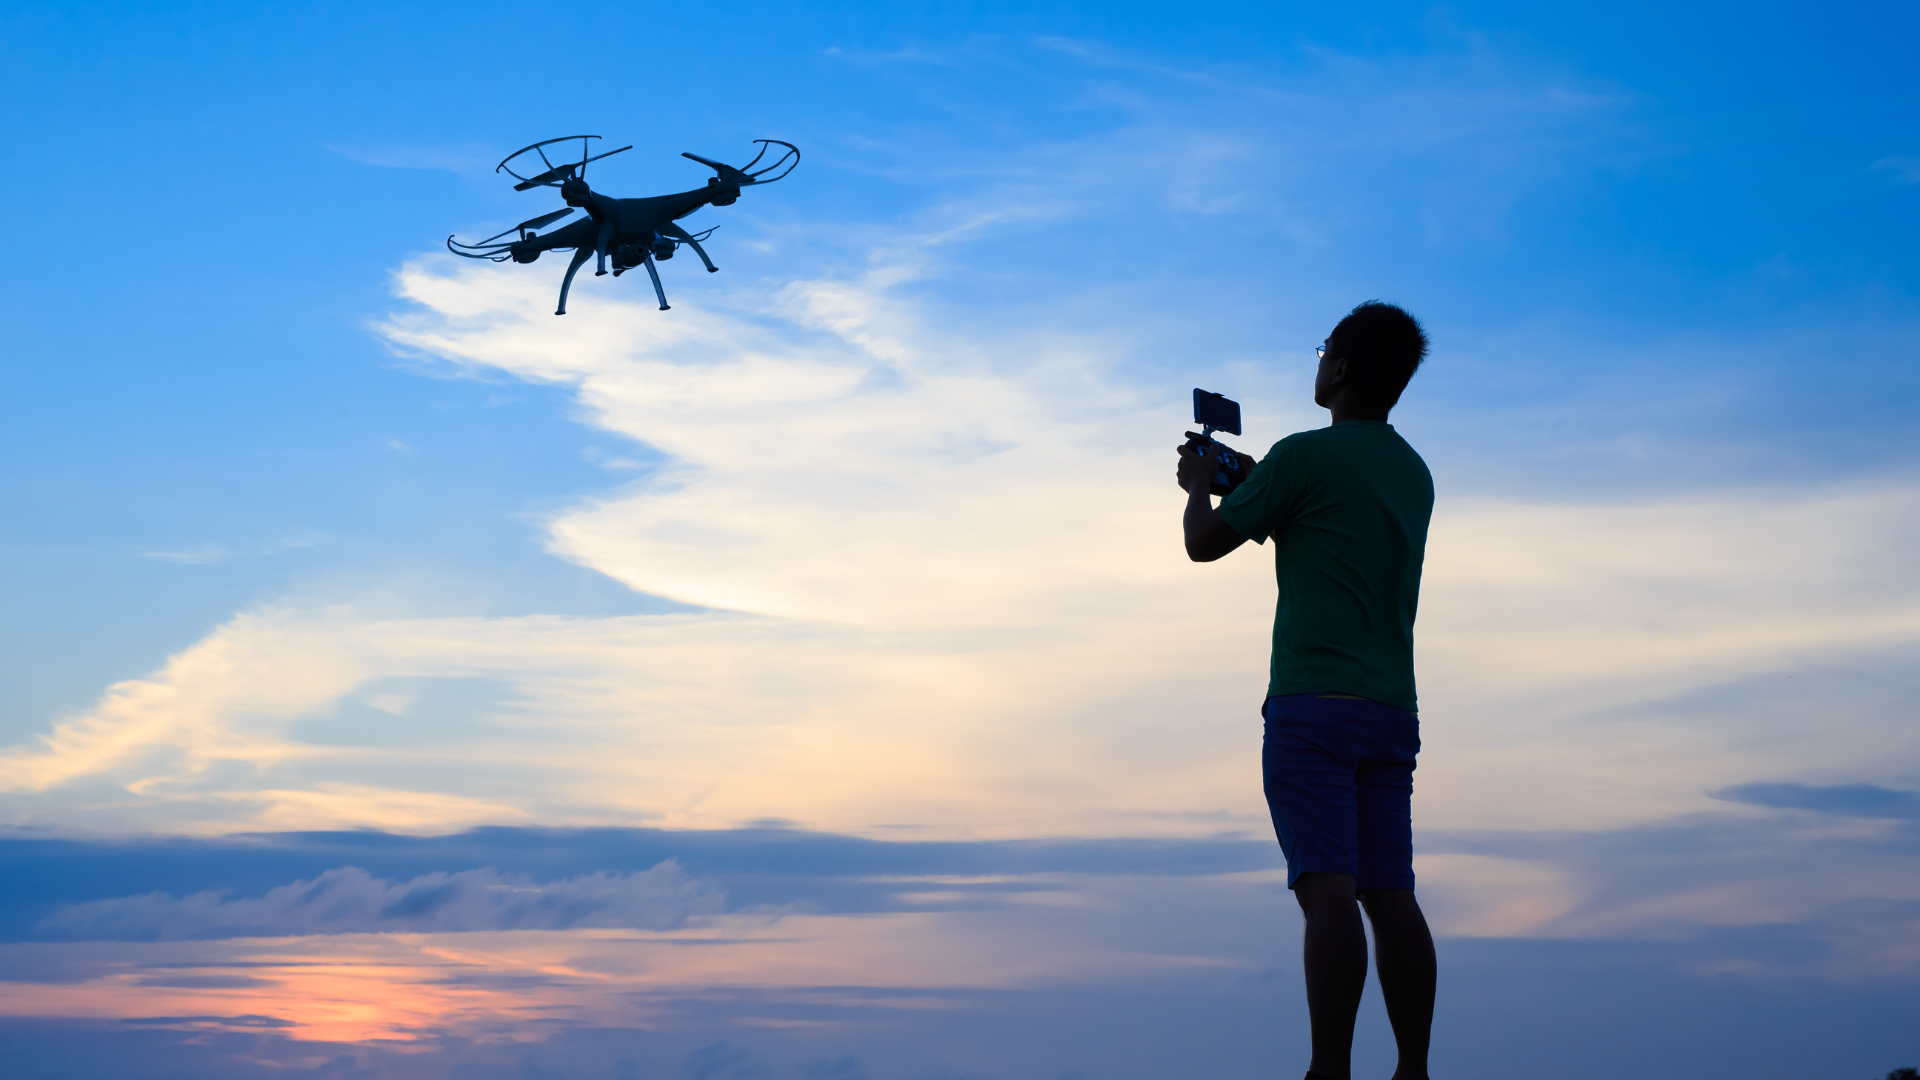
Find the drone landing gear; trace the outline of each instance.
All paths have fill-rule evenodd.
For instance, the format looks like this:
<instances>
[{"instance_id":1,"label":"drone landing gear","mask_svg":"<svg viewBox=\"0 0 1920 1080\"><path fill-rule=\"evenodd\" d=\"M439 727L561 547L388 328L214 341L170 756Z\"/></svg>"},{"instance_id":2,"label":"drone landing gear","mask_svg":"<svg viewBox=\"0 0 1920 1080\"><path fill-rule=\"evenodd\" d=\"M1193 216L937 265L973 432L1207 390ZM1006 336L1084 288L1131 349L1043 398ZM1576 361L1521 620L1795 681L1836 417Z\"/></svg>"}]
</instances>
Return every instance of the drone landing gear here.
<instances>
[{"instance_id":1,"label":"drone landing gear","mask_svg":"<svg viewBox=\"0 0 1920 1080\"><path fill-rule=\"evenodd\" d=\"M648 255L643 258L643 262L650 276L657 295L660 301L660 310L671 310L666 302L661 281L652 256ZM617 278L632 267L621 267L616 264L616 268L611 273Z\"/></svg>"},{"instance_id":2,"label":"drone landing gear","mask_svg":"<svg viewBox=\"0 0 1920 1080\"><path fill-rule=\"evenodd\" d=\"M566 315L566 301L574 276L592 253L592 249L581 247L576 250L564 277L559 296L559 300L556 315Z\"/></svg>"},{"instance_id":3,"label":"drone landing gear","mask_svg":"<svg viewBox=\"0 0 1920 1080\"><path fill-rule=\"evenodd\" d=\"M705 251L700 245L697 238L675 223L667 222L660 229L661 233L691 247L703 263L708 272L718 272L718 267L713 264ZM708 229L699 235L704 237L713 230Z\"/></svg>"},{"instance_id":4,"label":"drone landing gear","mask_svg":"<svg viewBox=\"0 0 1920 1080\"><path fill-rule=\"evenodd\" d=\"M664 295L664 291L652 255L649 253L644 260L645 265L651 279L660 303L659 310L670 310L669 306Z\"/></svg>"},{"instance_id":5,"label":"drone landing gear","mask_svg":"<svg viewBox=\"0 0 1920 1080\"><path fill-rule=\"evenodd\" d=\"M595 276L605 276L608 272L605 265L608 244L612 233L613 225L611 217L601 223L596 246L596 267Z\"/></svg>"}]
</instances>

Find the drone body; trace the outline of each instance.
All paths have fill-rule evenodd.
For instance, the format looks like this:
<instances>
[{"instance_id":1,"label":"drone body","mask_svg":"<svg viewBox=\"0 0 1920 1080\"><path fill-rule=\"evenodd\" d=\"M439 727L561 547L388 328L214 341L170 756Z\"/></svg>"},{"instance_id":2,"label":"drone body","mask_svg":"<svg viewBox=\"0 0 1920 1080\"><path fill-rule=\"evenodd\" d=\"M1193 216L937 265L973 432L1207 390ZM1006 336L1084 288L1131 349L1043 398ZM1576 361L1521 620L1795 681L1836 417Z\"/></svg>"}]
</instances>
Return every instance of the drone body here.
<instances>
[{"instance_id":1,"label":"drone body","mask_svg":"<svg viewBox=\"0 0 1920 1080\"><path fill-rule=\"evenodd\" d=\"M736 201L743 187L772 182L785 177L799 163L799 150L779 140L754 140L762 146L760 154L740 169L689 153L682 155L716 170L705 187L665 196L617 199L590 190L584 178L586 164L632 147L589 156L587 142L600 136L573 136L539 142L511 155L495 168L519 180L515 190L557 186L568 208L535 218L477 244L462 244L448 237L449 250L466 257L531 264L546 250L572 249L574 254L561 285L557 315L566 314L566 300L574 275L590 257L597 258L596 275L604 275L611 260L615 277L634 267L645 265L663 310L669 309L655 263L671 258L680 244L691 247L710 273L718 270L699 243L713 230L691 234L676 222L706 205L725 206ZM582 141L581 160L554 166L543 150L546 146L575 140ZM530 154L536 155L547 170L530 177L522 177L510 164ZM535 231L573 213L574 208L586 209L588 217L543 235ZM755 171L754 167L774 144L785 148L773 163ZM517 231L519 238L503 242L501 238Z\"/></svg>"}]
</instances>

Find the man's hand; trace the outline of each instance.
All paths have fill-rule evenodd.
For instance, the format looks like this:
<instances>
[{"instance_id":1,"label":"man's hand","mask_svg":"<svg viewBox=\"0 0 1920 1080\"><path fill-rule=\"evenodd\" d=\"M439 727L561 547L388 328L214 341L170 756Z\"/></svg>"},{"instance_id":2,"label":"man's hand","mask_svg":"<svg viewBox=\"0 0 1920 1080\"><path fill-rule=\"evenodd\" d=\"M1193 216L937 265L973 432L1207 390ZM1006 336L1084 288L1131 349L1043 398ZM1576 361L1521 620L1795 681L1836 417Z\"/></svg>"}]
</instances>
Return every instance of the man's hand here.
<instances>
[{"instance_id":1,"label":"man's hand","mask_svg":"<svg viewBox=\"0 0 1920 1080\"><path fill-rule=\"evenodd\" d=\"M1178 486L1184 491L1191 491L1195 483L1202 478L1206 479L1210 487L1212 477L1217 470L1212 458L1198 454L1198 447L1206 444L1191 440L1177 448L1178 460L1176 475Z\"/></svg>"},{"instance_id":2,"label":"man's hand","mask_svg":"<svg viewBox=\"0 0 1920 1080\"><path fill-rule=\"evenodd\" d=\"M1211 504L1211 482L1217 470L1213 459L1199 454L1193 442L1178 447L1179 459L1175 476L1188 496L1183 522L1185 546L1190 559L1197 562L1209 562L1219 559L1246 542L1246 538L1236 531Z\"/></svg>"}]
</instances>

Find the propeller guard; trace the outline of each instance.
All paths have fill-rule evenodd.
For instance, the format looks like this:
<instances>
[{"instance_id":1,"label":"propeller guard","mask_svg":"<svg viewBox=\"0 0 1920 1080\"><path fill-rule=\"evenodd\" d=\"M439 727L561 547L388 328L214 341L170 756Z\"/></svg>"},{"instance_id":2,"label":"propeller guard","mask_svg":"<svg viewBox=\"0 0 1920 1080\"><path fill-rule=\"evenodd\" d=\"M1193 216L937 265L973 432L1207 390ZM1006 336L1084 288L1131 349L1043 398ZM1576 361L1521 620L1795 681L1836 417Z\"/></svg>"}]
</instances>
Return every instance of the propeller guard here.
<instances>
[{"instance_id":1,"label":"propeller guard","mask_svg":"<svg viewBox=\"0 0 1920 1080\"><path fill-rule=\"evenodd\" d=\"M501 262L511 257L511 248L513 243L526 240L531 236L537 235L536 231L573 213L573 208L565 208L523 222L476 244L462 244L449 237L447 243L448 249L455 254L467 257L486 259L490 261ZM499 242L501 238L517 232L517 241Z\"/></svg>"},{"instance_id":2,"label":"propeller guard","mask_svg":"<svg viewBox=\"0 0 1920 1080\"><path fill-rule=\"evenodd\" d=\"M601 139L596 134L554 138L532 144L507 156L496 168L496 173L504 172L518 181L514 190L527 190L536 186L558 186L567 179L578 177L584 178L586 164L632 148L632 144L597 155L590 153L590 140ZM556 165L543 148L577 140L581 143L580 160ZM543 167L543 171L534 171L531 158L515 168L511 163L531 153L536 156ZM522 175L520 169L525 169L534 175Z\"/></svg>"},{"instance_id":3,"label":"propeller guard","mask_svg":"<svg viewBox=\"0 0 1920 1080\"><path fill-rule=\"evenodd\" d=\"M717 174L718 186L709 181L711 186L741 187L776 182L791 173L800 161L800 151L792 144L779 140L760 139L752 141L762 147L753 160L739 168L688 152L683 152L682 156L713 168ZM755 168L774 145L782 146L784 151L769 164L756 170Z\"/></svg>"}]
</instances>

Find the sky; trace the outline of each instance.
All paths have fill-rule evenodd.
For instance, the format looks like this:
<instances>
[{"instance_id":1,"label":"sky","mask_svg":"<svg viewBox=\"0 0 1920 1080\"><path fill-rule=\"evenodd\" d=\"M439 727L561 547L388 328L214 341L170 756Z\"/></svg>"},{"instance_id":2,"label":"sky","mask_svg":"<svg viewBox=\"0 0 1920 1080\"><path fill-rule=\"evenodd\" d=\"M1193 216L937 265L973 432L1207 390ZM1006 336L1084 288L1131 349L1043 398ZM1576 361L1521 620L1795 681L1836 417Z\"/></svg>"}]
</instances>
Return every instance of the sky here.
<instances>
[{"instance_id":1,"label":"sky","mask_svg":"<svg viewBox=\"0 0 1920 1080\"><path fill-rule=\"evenodd\" d=\"M1392 418L1437 477L1416 648L1424 743L1415 796L1416 869L1443 963L1434 1076L1877 1077L1920 1058L1920 373L1920 92L1910 5L1604 5L760 4L566 7L484 4L0 4L1 151L16 253L0 270L5 335L0 534L0 1046L33 1077L610 1078L617 1080L1110 1080L1297 1075L1307 1060L1296 916L1258 786L1259 713L1273 594L1264 547L1200 567L1183 559L1172 467L1195 385L1241 401L1249 451L1327 421L1311 404L1312 349L1354 303L1390 299L1423 319L1434 349ZM641 278L582 275L556 318L563 257L493 265L446 251L559 207L552 191L514 192L493 166L528 142L584 132L633 149L590 168L595 189L626 197L691 189L711 173L680 152L742 164L765 137L802 149L793 176L692 216L720 273L686 255L661 265L669 312ZM1355 1075L1392 1069L1383 1010L1368 990Z\"/></svg>"}]
</instances>

